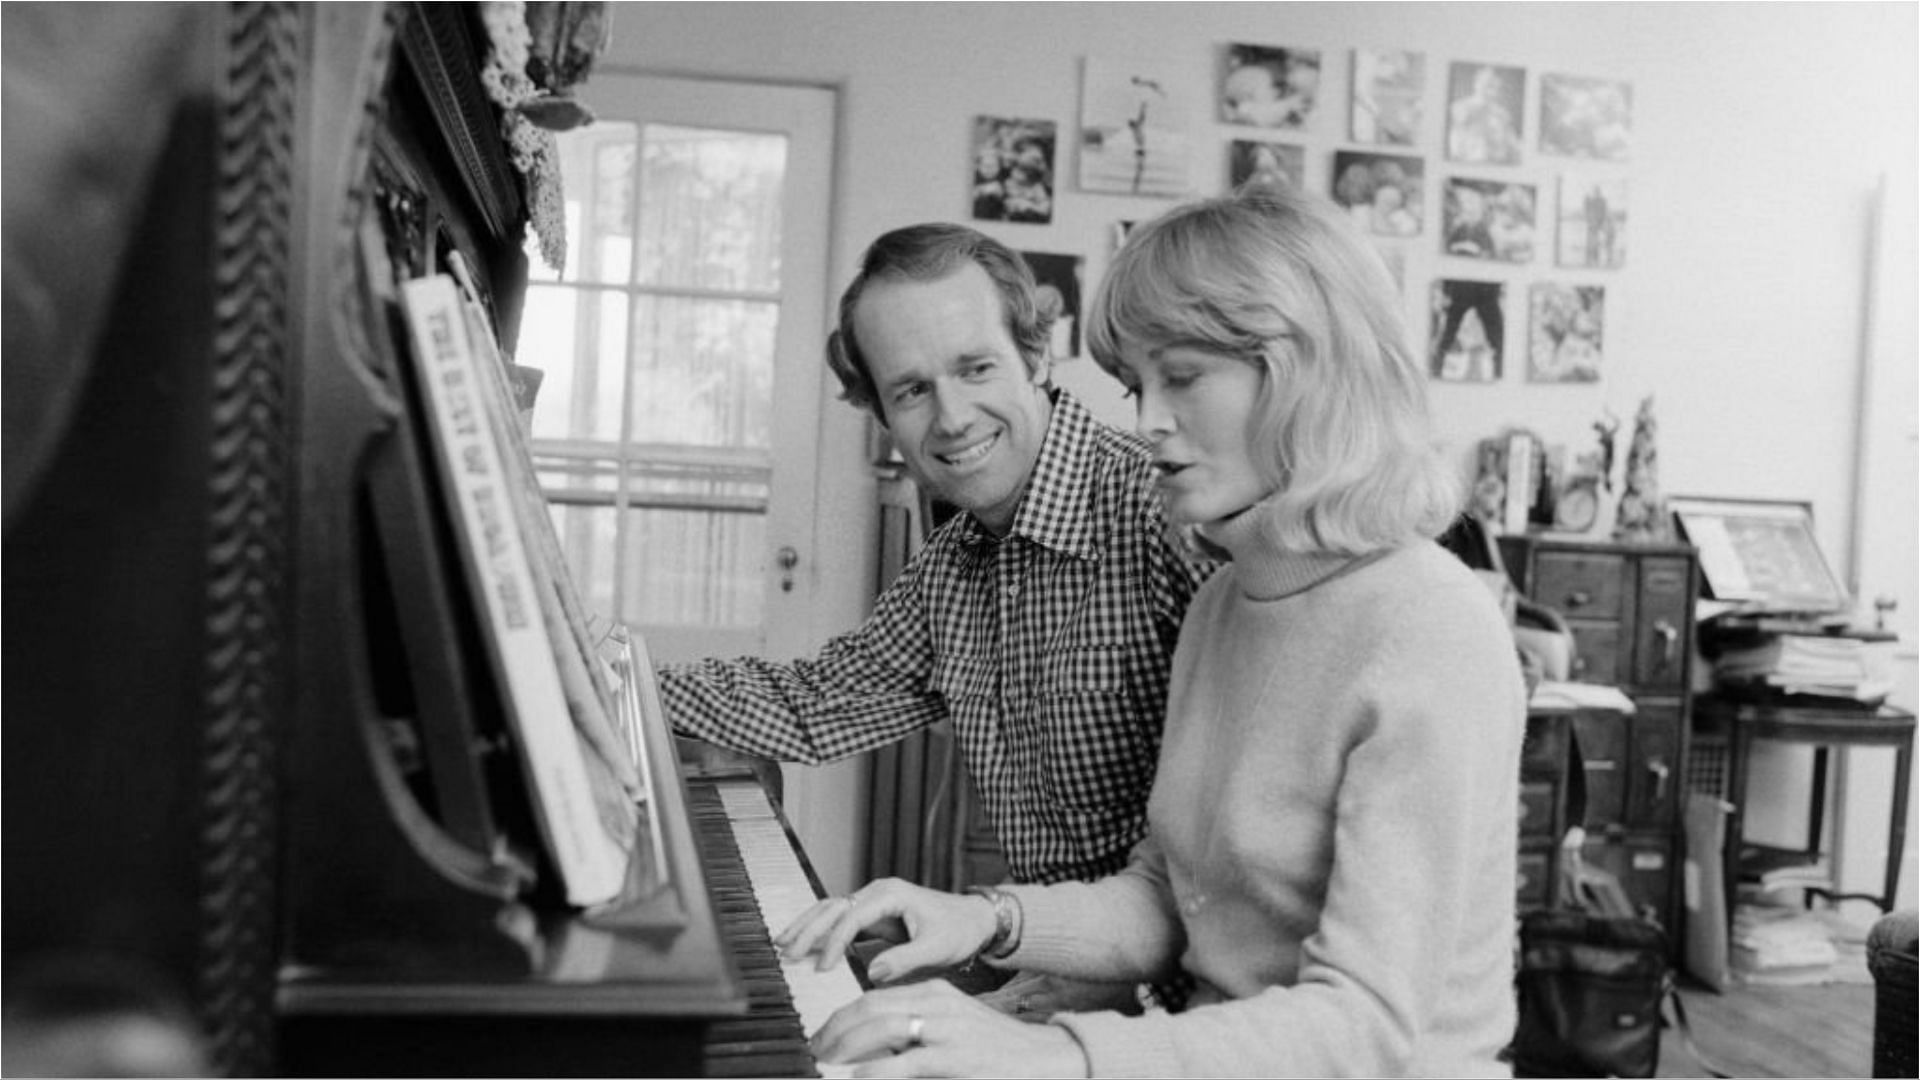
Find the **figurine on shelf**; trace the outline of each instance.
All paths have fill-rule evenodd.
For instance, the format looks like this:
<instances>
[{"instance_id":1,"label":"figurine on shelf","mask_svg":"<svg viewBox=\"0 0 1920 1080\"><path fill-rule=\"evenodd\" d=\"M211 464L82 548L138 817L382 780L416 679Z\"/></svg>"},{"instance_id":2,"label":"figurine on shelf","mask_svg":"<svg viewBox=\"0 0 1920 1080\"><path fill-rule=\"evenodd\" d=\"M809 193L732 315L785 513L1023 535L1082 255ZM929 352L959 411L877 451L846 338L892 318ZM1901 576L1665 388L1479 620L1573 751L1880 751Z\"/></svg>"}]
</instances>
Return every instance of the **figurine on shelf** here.
<instances>
[{"instance_id":1,"label":"figurine on shelf","mask_svg":"<svg viewBox=\"0 0 1920 1080\"><path fill-rule=\"evenodd\" d=\"M1668 538L1670 528L1658 484L1656 434L1652 396L1647 396L1640 404L1628 452L1625 470L1625 486L1616 517L1613 538L1618 541L1637 542L1656 541Z\"/></svg>"},{"instance_id":2,"label":"figurine on shelf","mask_svg":"<svg viewBox=\"0 0 1920 1080\"><path fill-rule=\"evenodd\" d=\"M1599 481L1603 490L1610 494L1613 489L1612 473L1615 460L1617 431L1619 426L1619 418L1609 409L1605 409L1601 420L1595 421L1592 426L1598 442L1597 461Z\"/></svg>"}]
</instances>

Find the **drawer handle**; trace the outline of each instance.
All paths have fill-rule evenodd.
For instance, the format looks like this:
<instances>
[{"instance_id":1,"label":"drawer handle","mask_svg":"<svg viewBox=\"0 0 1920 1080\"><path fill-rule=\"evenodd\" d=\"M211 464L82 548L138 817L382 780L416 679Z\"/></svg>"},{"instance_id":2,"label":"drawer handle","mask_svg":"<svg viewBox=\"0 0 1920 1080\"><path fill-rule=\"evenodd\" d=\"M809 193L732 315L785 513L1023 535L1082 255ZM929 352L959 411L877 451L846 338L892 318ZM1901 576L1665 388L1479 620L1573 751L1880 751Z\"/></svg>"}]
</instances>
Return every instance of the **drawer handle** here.
<instances>
[{"instance_id":1,"label":"drawer handle","mask_svg":"<svg viewBox=\"0 0 1920 1080\"><path fill-rule=\"evenodd\" d=\"M1648 761L1647 770L1655 775L1655 784L1653 798L1655 805L1664 802L1671 771L1670 767L1662 760L1656 759Z\"/></svg>"},{"instance_id":2,"label":"drawer handle","mask_svg":"<svg viewBox=\"0 0 1920 1080\"><path fill-rule=\"evenodd\" d=\"M1679 631L1672 623L1665 619L1658 619L1653 626L1654 632L1662 639L1661 666L1670 666L1676 659Z\"/></svg>"},{"instance_id":3,"label":"drawer handle","mask_svg":"<svg viewBox=\"0 0 1920 1080\"><path fill-rule=\"evenodd\" d=\"M1576 590L1568 595L1566 602L1569 607L1584 607L1592 601L1592 596L1587 590Z\"/></svg>"}]
</instances>

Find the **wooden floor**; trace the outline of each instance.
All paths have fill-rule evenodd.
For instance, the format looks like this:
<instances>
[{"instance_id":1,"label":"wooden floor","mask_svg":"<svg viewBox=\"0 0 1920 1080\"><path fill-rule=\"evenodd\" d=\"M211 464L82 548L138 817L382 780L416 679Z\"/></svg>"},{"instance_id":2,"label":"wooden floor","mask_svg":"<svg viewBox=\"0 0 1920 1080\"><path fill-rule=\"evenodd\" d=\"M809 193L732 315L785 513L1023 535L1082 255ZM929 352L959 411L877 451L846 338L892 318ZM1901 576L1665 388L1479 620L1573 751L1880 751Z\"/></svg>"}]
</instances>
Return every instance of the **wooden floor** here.
<instances>
[{"instance_id":1,"label":"wooden floor","mask_svg":"<svg viewBox=\"0 0 1920 1080\"><path fill-rule=\"evenodd\" d=\"M1717 1068L1734 1077L1871 1077L1874 995L1872 985L1840 984L1805 987L1736 987L1723 994L1682 978L1681 996L1693 1033L1694 1042ZM1664 1033L1657 1077L1709 1077L1671 1028Z\"/></svg>"}]
</instances>

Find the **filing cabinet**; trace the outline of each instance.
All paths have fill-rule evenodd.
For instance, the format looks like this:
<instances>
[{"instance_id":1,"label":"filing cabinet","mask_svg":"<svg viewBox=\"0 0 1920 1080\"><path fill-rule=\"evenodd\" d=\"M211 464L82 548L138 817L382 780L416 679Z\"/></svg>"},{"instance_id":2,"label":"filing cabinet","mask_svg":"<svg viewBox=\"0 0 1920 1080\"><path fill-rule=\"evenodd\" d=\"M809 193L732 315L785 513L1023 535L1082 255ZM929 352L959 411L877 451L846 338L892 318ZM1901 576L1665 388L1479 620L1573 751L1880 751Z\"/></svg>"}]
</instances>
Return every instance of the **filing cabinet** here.
<instances>
[{"instance_id":1,"label":"filing cabinet","mask_svg":"<svg viewBox=\"0 0 1920 1080\"><path fill-rule=\"evenodd\" d=\"M1585 710L1570 715L1566 725L1577 736L1587 789L1585 860L1592 866L1614 873L1635 905L1650 912L1666 926L1676 947L1683 939L1681 776L1690 724L1689 662L1697 568L1694 550L1685 544L1626 544L1542 535L1500 537L1501 556L1519 591L1564 616L1575 640L1574 681L1617 685L1636 705L1632 714ZM1521 847L1523 878L1530 851L1524 824ZM1529 779L1523 770L1523 803Z\"/></svg>"}]
</instances>

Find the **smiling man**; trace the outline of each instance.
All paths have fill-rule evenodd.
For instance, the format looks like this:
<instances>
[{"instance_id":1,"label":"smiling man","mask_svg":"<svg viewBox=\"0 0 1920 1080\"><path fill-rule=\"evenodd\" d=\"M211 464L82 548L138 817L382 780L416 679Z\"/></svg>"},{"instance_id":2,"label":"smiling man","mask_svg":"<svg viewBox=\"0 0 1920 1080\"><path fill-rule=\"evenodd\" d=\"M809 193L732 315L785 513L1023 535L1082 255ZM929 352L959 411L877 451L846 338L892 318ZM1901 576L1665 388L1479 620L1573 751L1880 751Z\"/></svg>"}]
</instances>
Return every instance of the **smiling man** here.
<instances>
[{"instance_id":1,"label":"smiling man","mask_svg":"<svg viewBox=\"0 0 1920 1080\"><path fill-rule=\"evenodd\" d=\"M968 771L1017 883L1093 880L1120 869L1144 832L1146 804L1160 741L1171 652L1186 605L1211 568L1172 537L1155 491L1151 455L1139 438L1100 423L1072 395L1050 385L1048 346L1054 313L1040 302L1033 277L1018 254L979 232L956 225L926 224L889 232L870 247L840 303L839 329L829 338L828 359L850 403L873 412L927 492L959 509L882 595L865 625L834 638L814 657L780 664L755 658L703 661L662 670L662 691L676 731L745 753L815 765L877 748L950 719ZM1062 986L1009 988L1001 1003L1040 1014L1068 1002Z\"/></svg>"}]
</instances>

